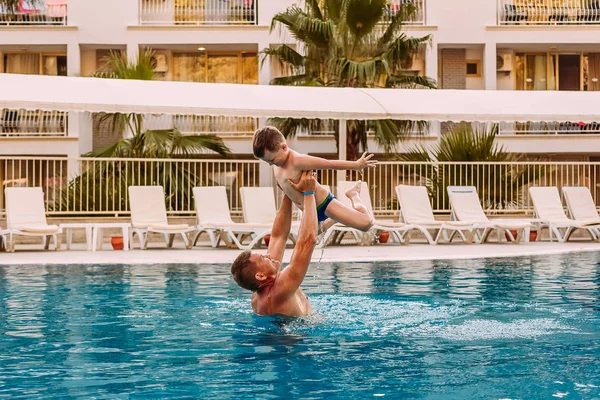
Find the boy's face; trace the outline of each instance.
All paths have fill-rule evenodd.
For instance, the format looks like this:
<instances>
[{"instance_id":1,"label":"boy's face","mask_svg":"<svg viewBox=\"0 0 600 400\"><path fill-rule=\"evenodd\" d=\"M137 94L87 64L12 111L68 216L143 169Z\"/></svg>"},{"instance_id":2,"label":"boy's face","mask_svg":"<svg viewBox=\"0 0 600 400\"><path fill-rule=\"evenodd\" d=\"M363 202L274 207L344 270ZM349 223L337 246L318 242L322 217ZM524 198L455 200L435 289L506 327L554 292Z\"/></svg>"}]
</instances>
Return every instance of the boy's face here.
<instances>
[{"instance_id":1,"label":"boy's face","mask_svg":"<svg viewBox=\"0 0 600 400\"><path fill-rule=\"evenodd\" d=\"M288 148L286 143L281 143L278 149L274 151L265 150L264 155L261 159L266 162L270 165L274 165L280 168L286 162L288 155Z\"/></svg>"}]
</instances>

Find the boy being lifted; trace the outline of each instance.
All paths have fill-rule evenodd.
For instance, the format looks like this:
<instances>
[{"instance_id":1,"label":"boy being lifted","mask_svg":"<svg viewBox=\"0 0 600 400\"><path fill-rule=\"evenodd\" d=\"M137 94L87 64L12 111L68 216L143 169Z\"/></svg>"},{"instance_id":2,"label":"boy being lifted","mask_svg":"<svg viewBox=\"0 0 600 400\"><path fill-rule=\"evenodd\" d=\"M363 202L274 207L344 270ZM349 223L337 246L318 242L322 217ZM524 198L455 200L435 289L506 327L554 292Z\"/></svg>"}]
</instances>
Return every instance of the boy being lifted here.
<instances>
[{"instance_id":1,"label":"boy being lifted","mask_svg":"<svg viewBox=\"0 0 600 400\"><path fill-rule=\"evenodd\" d=\"M370 159L374 156L365 152L357 161L328 160L299 153L289 148L283 134L273 126L266 126L256 131L253 140L253 152L256 157L274 166L274 175L278 185L282 190L298 208L303 209L302 193L295 190L292 184L299 181L303 171L320 170L352 170L361 171L367 167L374 167L378 162ZM351 200L352 208L348 207L335 198L335 196L317 183L315 195L317 207L317 215L319 224L330 218L322 227L323 231L336 222L366 232L372 227L373 220L360 198L360 192L361 180L344 194Z\"/></svg>"}]
</instances>

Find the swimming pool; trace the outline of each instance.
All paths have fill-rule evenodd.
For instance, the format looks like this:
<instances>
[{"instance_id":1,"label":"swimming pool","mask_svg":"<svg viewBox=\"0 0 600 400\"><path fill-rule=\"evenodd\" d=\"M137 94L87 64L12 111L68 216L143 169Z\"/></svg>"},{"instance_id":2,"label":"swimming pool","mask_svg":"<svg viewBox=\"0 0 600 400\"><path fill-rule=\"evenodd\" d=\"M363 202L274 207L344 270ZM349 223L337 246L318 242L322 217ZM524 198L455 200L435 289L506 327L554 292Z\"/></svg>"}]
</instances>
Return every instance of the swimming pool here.
<instances>
[{"instance_id":1,"label":"swimming pool","mask_svg":"<svg viewBox=\"0 0 600 400\"><path fill-rule=\"evenodd\" d=\"M230 278L228 265L0 266L0 398L224 398L324 398L345 399L378 397L391 398L599 398L600 387L600 253L586 253L544 257L395 263L313 264L303 285L317 313L306 319L257 318L251 311L249 293L238 288Z\"/></svg>"}]
</instances>

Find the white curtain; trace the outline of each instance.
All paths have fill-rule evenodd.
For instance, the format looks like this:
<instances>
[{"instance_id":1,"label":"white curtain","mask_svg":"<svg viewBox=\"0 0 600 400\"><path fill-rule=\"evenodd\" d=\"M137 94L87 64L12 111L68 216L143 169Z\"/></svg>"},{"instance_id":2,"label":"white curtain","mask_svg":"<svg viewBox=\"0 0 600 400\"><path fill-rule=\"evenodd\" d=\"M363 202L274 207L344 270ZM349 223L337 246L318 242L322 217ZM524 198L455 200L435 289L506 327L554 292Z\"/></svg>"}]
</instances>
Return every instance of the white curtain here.
<instances>
[{"instance_id":1,"label":"white curtain","mask_svg":"<svg viewBox=\"0 0 600 400\"><path fill-rule=\"evenodd\" d=\"M183 54L175 54L173 58L174 62L173 75L173 80L177 81L198 82L206 82L206 64L205 66L206 57L204 54L196 53L185 53Z\"/></svg>"},{"instance_id":2,"label":"white curtain","mask_svg":"<svg viewBox=\"0 0 600 400\"><path fill-rule=\"evenodd\" d=\"M532 76L533 80L533 90L547 90L547 61L545 55L535 55L535 69L534 76Z\"/></svg>"},{"instance_id":3,"label":"white curtain","mask_svg":"<svg viewBox=\"0 0 600 400\"><path fill-rule=\"evenodd\" d=\"M40 65L39 54L8 54L6 57L6 62L5 69L7 73L28 74L40 74Z\"/></svg>"}]
</instances>

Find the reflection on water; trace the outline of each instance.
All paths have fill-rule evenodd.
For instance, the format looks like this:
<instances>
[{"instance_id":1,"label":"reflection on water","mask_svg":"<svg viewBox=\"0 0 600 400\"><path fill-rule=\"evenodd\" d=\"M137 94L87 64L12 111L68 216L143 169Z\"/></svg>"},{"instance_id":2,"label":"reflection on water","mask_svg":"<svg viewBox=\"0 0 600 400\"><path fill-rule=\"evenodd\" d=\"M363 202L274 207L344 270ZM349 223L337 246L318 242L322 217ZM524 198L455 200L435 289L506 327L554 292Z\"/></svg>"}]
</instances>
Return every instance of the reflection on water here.
<instances>
[{"instance_id":1,"label":"reflection on water","mask_svg":"<svg viewBox=\"0 0 600 400\"><path fill-rule=\"evenodd\" d=\"M93 397L218 398L360 398L378 396L444 398L479 398L600 397L597 362L600 357L600 254L590 253L549 257L388 263L313 263L303 286L316 312L305 318L257 317L251 311L249 294L238 288L229 276L229 265L0 266L0 397L59 398Z\"/></svg>"}]
</instances>

